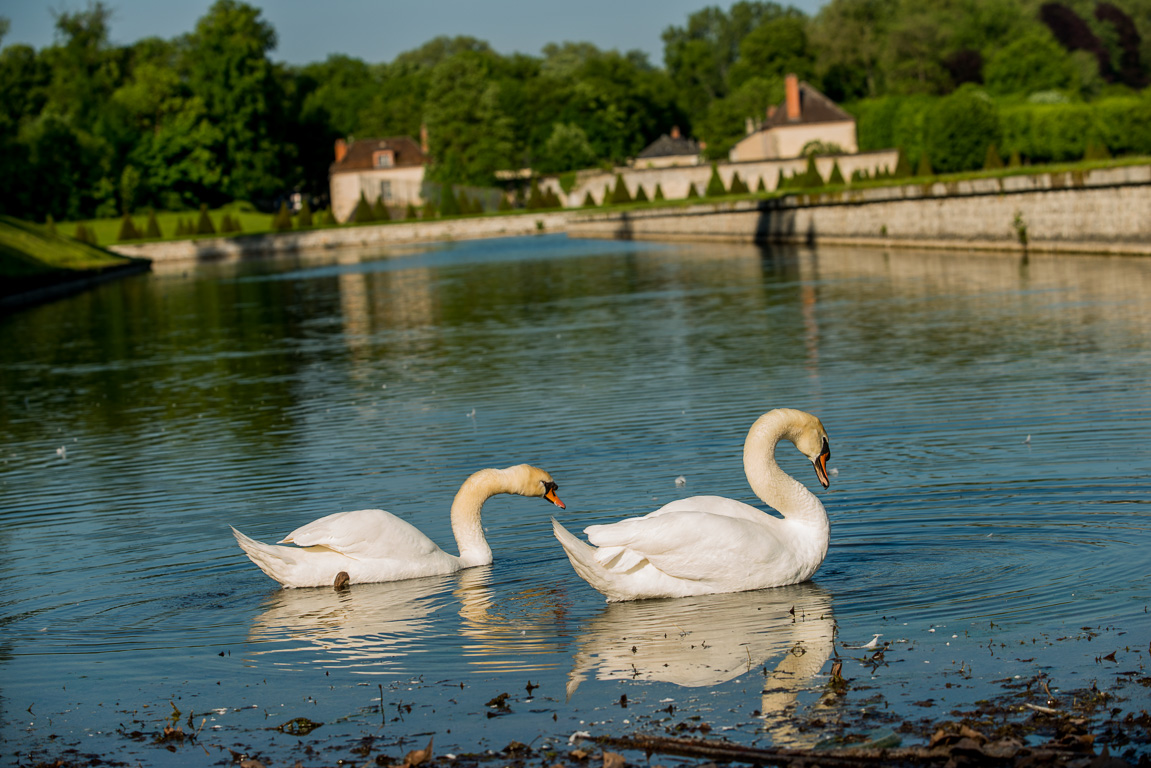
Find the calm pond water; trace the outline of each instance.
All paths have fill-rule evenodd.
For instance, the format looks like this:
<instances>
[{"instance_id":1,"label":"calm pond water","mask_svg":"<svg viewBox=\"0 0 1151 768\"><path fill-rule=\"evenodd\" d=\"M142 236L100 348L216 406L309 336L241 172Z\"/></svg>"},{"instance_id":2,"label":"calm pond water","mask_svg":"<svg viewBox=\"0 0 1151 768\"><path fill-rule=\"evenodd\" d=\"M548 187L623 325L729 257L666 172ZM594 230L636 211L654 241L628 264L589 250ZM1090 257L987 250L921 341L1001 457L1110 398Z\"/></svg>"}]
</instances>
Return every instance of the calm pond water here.
<instances>
[{"instance_id":1,"label":"calm pond water","mask_svg":"<svg viewBox=\"0 0 1151 768\"><path fill-rule=\"evenodd\" d=\"M14 764L78 753L173 766L231 762L233 749L279 765L400 756L435 736L436 753L503 749L511 740L566 749L572 732L707 735L755 745L809 745L829 737L961 716L983 698L1012 689L1021 700L1064 707L1094 687L1109 694L1101 719L1151 709L1151 260L823 248L817 250L602 242L544 236L234 264L168 266L0 320L0 763ZM575 575L550 531L551 513L576 532L697 493L751 498L741 467L741 442L754 418L778 405L816 412L831 434L834 477L822 496L833 522L830 555L811 583L766 592L610 605ZM457 486L475 469L525 462L552 472L567 510L533 499L497 496L484 509L494 564L447 577L381 585L282 591L240 553L227 526L268 541L329 512L380 506L402 516L454 553L447 512ZM840 699L826 695L832 657L838 653L850 688ZM780 464L814 488L809 464L785 443ZM155 744L165 724L200 731L195 743ZM878 634L883 660L857 648Z\"/></svg>"}]
</instances>

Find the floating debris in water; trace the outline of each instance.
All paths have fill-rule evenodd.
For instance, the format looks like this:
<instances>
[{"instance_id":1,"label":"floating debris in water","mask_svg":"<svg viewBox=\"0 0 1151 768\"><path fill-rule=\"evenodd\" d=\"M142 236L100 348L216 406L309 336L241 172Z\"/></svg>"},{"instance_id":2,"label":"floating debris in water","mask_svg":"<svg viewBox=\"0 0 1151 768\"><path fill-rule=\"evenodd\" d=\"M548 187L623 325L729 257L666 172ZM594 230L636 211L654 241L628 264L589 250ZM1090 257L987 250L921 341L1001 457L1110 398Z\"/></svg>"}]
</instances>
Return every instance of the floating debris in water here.
<instances>
[{"instance_id":1,"label":"floating debris in water","mask_svg":"<svg viewBox=\"0 0 1151 768\"><path fill-rule=\"evenodd\" d=\"M686 485L686 479L683 475L679 475L681 476L676 477L674 482L677 487L682 487Z\"/></svg>"},{"instance_id":2,"label":"floating debris in water","mask_svg":"<svg viewBox=\"0 0 1151 768\"><path fill-rule=\"evenodd\" d=\"M67 454L66 447L62 446L56 449L56 453L60 458L65 459Z\"/></svg>"}]
</instances>

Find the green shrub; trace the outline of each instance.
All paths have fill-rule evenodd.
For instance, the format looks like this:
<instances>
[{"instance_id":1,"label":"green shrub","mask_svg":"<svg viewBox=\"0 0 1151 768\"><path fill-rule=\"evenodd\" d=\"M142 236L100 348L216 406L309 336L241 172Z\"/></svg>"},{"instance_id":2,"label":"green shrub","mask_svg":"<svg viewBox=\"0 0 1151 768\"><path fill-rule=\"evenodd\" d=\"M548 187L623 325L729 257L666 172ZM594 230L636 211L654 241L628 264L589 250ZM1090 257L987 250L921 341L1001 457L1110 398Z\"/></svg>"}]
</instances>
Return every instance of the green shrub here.
<instances>
[{"instance_id":1,"label":"green shrub","mask_svg":"<svg viewBox=\"0 0 1151 768\"><path fill-rule=\"evenodd\" d=\"M405 219L409 221L418 219L419 214L416 208L412 202L409 202L406 208ZM503 202L503 198L501 198L501 203Z\"/></svg>"},{"instance_id":2,"label":"green shrub","mask_svg":"<svg viewBox=\"0 0 1151 768\"><path fill-rule=\"evenodd\" d=\"M367 201L364 192L361 190L361 195L354 210L348 220L350 222L361 223L372 222L374 218L371 205Z\"/></svg>"},{"instance_id":3,"label":"green shrub","mask_svg":"<svg viewBox=\"0 0 1151 768\"><path fill-rule=\"evenodd\" d=\"M443 216L456 216L460 214L459 200L451 184L444 184L443 191L440 203L440 214Z\"/></svg>"},{"instance_id":4,"label":"green shrub","mask_svg":"<svg viewBox=\"0 0 1151 768\"><path fill-rule=\"evenodd\" d=\"M422 207L421 219L430 219L438 217L438 210L433 200L427 199Z\"/></svg>"},{"instance_id":5,"label":"green shrub","mask_svg":"<svg viewBox=\"0 0 1151 768\"><path fill-rule=\"evenodd\" d=\"M637 190L634 199L635 202L648 202L649 200L645 191L642 185L637 185Z\"/></svg>"},{"instance_id":6,"label":"green shrub","mask_svg":"<svg viewBox=\"0 0 1151 768\"><path fill-rule=\"evenodd\" d=\"M898 157L896 167L893 174L893 178L909 178L911 175L911 169L909 160L906 152L901 148L898 152Z\"/></svg>"},{"instance_id":7,"label":"green shrub","mask_svg":"<svg viewBox=\"0 0 1151 768\"><path fill-rule=\"evenodd\" d=\"M767 191L766 188L765 179L762 174L759 178L758 184L756 190L757 193L764 193Z\"/></svg>"},{"instance_id":8,"label":"green shrub","mask_svg":"<svg viewBox=\"0 0 1151 768\"><path fill-rule=\"evenodd\" d=\"M389 221L391 218L390 212L388 208L381 197L377 197L372 206L372 212L373 220L378 221Z\"/></svg>"},{"instance_id":9,"label":"green shrub","mask_svg":"<svg viewBox=\"0 0 1151 768\"><path fill-rule=\"evenodd\" d=\"M832 169L828 181L828 185L845 185L845 180L836 159L833 163Z\"/></svg>"},{"instance_id":10,"label":"green shrub","mask_svg":"<svg viewBox=\"0 0 1151 768\"><path fill-rule=\"evenodd\" d=\"M610 195L610 202L613 204L624 204L632 202L632 197L621 174L617 173L615 181L615 186Z\"/></svg>"},{"instance_id":11,"label":"green shrub","mask_svg":"<svg viewBox=\"0 0 1151 768\"><path fill-rule=\"evenodd\" d=\"M926 148L938 171L946 173L976 169L981 166L988 143L1000 143L1001 130L998 110L986 94L971 84L966 84L953 93L938 100L929 110L925 125Z\"/></svg>"},{"instance_id":12,"label":"green shrub","mask_svg":"<svg viewBox=\"0 0 1151 768\"><path fill-rule=\"evenodd\" d=\"M1003 168L1004 164L994 143L988 144L983 165L983 168L987 170L995 170Z\"/></svg>"},{"instance_id":13,"label":"green shrub","mask_svg":"<svg viewBox=\"0 0 1151 768\"><path fill-rule=\"evenodd\" d=\"M688 191L684 199L691 199L698 198L699 195L695 187L694 183L689 183Z\"/></svg>"},{"instance_id":14,"label":"green shrub","mask_svg":"<svg viewBox=\"0 0 1151 768\"><path fill-rule=\"evenodd\" d=\"M311 228L313 225L313 215L307 198L303 198L300 209L296 215L296 226L301 229L306 228Z\"/></svg>"},{"instance_id":15,"label":"green shrub","mask_svg":"<svg viewBox=\"0 0 1151 768\"><path fill-rule=\"evenodd\" d=\"M596 205L594 198L590 190L585 193L585 197L583 203L583 207L587 208L590 207L595 207Z\"/></svg>"},{"instance_id":16,"label":"green shrub","mask_svg":"<svg viewBox=\"0 0 1151 768\"><path fill-rule=\"evenodd\" d=\"M664 201L665 199L664 193L662 189L661 184L657 182L654 192L653 197L653 201Z\"/></svg>"},{"instance_id":17,"label":"green shrub","mask_svg":"<svg viewBox=\"0 0 1151 768\"><path fill-rule=\"evenodd\" d=\"M201 204L199 217L195 229L195 234L200 235L209 235L216 234L216 229L208 213L207 204Z\"/></svg>"},{"instance_id":18,"label":"green shrub","mask_svg":"<svg viewBox=\"0 0 1151 768\"><path fill-rule=\"evenodd\" d=\"M916 174L917 177L930 177L935 175L928 153L924 151L920 153Z\"/></svg>"},{"instance_id":19,"label":"green shrub","mask_svg":"<svg viewBox=\"0 0 1151 768\"><path fill-rule=\"evenodd\" d=\"M129 213L125 212L122 217L117 238L118 241L124 241L137 239L142 236L134 223Z\"/></svg>"},{"instance_id":20,"label":"green shrub","mask_svg":"<svg viewBox=\"0 0 1151 768\"><path fill-rule=\"evenodd\" d=\"M737 171L734 171L730 185L730 194L748 194L750 190L746 183L742 179Z\"/></svg>"},{"instance_id":21,"label":"green shrub","mask_svg":"<svg viewBox=\"0 0 1151 768\"><path fill-rule=\"evenodd\" d=\"M823 186L825 183L817 168L814 155L809 155L807 159L807 167L805 171L798 180L798 186L805 188L815 188Z\"/></svg>"},{"instance_id":22,"label":"green shrub","mask_svg":"<svg viewBox=\"0 0 1151 768\"><path fill-rule=\"evenodd\" d=\"M713 163L711 176L707 185L705 193L708 197L724 196L728 193L719 174L717 165Z\"/></svg>"},{"instance_id":23,"label":"green shrub","mask_svg":"<svg viewBox=\"0 0 1151 768\"><path fill-rule=\"evenodd\" d=\"M148 214L148 218L146 223L145 236L150 239L160 239L163 237L162 232L153 209L149 209Z\"/></svg>"},{"instance_id":24,"label":"green shrub","mask_svg":"<svg viewBox=\"0 0 1151 768\"><path fill-rule=\"evenodd\" d=\"M50 213L46 217L44 226L47 233L51 235L56 235L56 228L54 219Z\"/></svg>"},{"instance_id":25,"label":"green shrub","mask_svg":"<svg viewBox=\"0 0 1151 768\"><path fill-rule=\"evenodd\" d=\"M272 222L272 229L280 232L292 229L292 220L291 213L286 201L283 201ZM231 225L230 216L225 214L229 228L225 231L230 231Z\"/></svg>"}]
</instances>

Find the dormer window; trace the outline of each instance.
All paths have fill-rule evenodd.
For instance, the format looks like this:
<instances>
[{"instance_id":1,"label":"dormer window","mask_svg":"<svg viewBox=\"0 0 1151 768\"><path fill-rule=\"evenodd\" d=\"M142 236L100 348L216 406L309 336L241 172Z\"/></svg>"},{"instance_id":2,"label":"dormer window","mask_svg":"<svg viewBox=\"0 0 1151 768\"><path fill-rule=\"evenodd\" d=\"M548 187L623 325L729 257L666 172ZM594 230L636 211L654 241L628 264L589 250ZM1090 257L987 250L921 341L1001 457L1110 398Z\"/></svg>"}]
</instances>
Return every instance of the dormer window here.
<instances>
[{"instance_id":1,"label":"dormer window","mask_svg":"<svg viewBox=\"0 0 1151 768\"><path fill-rule=\"evenodd\" d=\"M373 166L377 168L389 168L394 166L394 150L388 149L377 151L373 154Z\"/></svg>"}]
</instances>

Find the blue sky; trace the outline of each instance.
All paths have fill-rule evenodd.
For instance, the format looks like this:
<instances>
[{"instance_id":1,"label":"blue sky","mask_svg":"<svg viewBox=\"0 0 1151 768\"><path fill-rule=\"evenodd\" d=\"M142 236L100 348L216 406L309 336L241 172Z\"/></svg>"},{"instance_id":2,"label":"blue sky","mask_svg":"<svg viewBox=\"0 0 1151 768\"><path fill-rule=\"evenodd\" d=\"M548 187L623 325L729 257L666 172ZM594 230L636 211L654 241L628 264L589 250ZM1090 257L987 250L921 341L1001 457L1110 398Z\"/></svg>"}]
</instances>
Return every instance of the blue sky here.
<instances>
[{"instance_id":1,"label":"blue sky","mask_svg":"<svg viewBox=\"0 0 1151 768\"><path fill-rule=\"evenodd\" d=\"M397 54L417 47L438 35L469 35L486 41L503 54L518 52L537 55L546 43L590 42L602 49L643 50L653 64L663 66L661 33L669 26L683 26L690 14L710 5L729 8L730 0L582 0L561 3L547 0L302 0L246 0L260 9L277 32L279 43L271 58L297 65L322 60L332 53L345 54L371 63L392 61ZM128 44L149 35L168 39L190 31L211 5L213 0L103 0L113 11L110 37L115 44ZM54 41L53 11L76 11L86 9L89 0L0 0L0 15L10 19L10 29L2 44L25 43L40 49ZM812 15L828 0L792 0L790 4Z\"/></svg>"}]
</instances>

